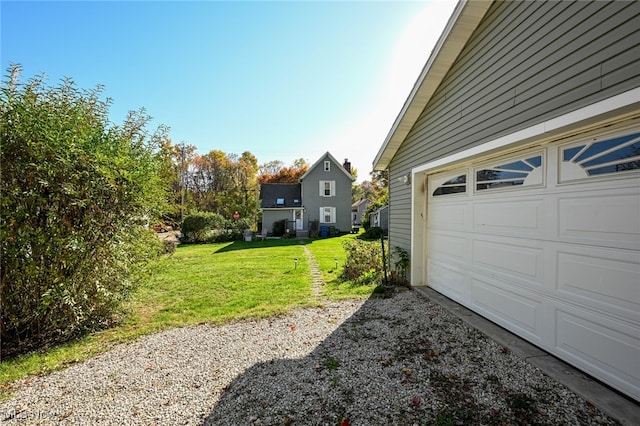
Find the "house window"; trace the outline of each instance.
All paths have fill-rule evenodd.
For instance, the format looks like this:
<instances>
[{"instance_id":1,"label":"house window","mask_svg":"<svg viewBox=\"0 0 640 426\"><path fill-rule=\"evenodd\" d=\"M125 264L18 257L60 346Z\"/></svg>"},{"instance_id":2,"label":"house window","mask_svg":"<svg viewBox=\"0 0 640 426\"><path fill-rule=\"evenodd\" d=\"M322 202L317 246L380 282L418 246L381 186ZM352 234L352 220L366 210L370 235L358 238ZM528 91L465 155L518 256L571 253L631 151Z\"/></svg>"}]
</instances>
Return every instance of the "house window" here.
<instances>
[{"instance_id":1,"label":"house window","mask_svg":"<svg viewBox=\"0 0 640 426\"><path fill-rule=\"evenodd\" d=\"M276 203L277 206L284 206L285 202L284 198L277 198Z\"/></svg>"},{"instance_id":2,"label":"house window","mask_svg":"<svg viewBox=\"0 0 640 426\"><path fill-rule=\"evenodd\" d=\"M445 195L458 193L462 193L466 192L466 174L463 174L450 179L442 184L434 191L432 195L435 196Z\"/></svg>"},{"instance_id":3,"label":"house window","mask_svg":"<svg viewBox=\"0 0 640 426\"><path fill-rule=\"evenodd\" d=\"M331 162L329 161L324 161L324 170L325 172L329 172L330 170L330 166Z\"/></svg>"},{"instance_id":4,"label":"house window","mask_svg":"<svg viewBox=\"0 0 640 426\"><path fill-rule=\"evenodd\" d=\"M542 164L543 159L541 155L536 155L523 158L507 163L501 164L491 167L476 170L476 190L480 191L501 188L511 188L515 186L523 186L534 185L543 183Z\"/></svg>"},{"instance_id":5,"label":"house window","mask_svg":"<svg viewBox=\"0 0 640 426\"><path fill-rule=\"evenodd\" d=\"M321 207L320 210L320 223L335 223L335 218L336 208L334 207Z\"/></svg>"},{"instance_id":6,"label":"house window","mask_svg":"<svg viewBox=\"0 0 640 426\"><path fill-rule=\"evenodd\" d=\"M319 188L320 190L319 195L322 197L330 197L335 196L336 189L335 188L335 181L319 181Z\"/></svg>"},{"instance_id":7,"label":"house window","mask_svg":"<svg viewBox=\"0 0 640 426\"><path fill-rule=\"evenodd\" d=\"M590 142L561 148L561 175L564 180L577 179L610 174L615 174L640 169L640 132L610 139Z\"/></svg>"}]
</instances>

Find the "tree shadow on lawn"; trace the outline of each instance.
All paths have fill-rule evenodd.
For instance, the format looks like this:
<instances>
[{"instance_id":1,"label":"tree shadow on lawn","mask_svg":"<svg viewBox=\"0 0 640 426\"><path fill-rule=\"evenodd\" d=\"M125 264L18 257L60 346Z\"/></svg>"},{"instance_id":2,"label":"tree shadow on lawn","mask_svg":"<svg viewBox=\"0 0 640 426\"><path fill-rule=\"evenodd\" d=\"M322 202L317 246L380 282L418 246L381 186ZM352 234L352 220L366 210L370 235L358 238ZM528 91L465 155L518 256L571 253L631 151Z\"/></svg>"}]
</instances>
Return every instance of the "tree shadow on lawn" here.
<instances>
[{"instance_id":1,"label":"tree shadow on lawn","mask_svg":"<svg viewBox=\"0 0 640 426\"><path fill-rule=\"evenodd\" d=\"M220 253L241 250L255 249L259 248L274 247L295 246L312 243L312 240L283 239L269 239L262 241L254 240L249 242L245 241L235 241L216 250L215 253Z\"/></svg>"},{"instance_id":2,"label":"tree shadow on lawn","mask_svg":"<svg viewBox=\"0 0 640 426\"><path fill-rule=\"evenodd\" d=\"M427 298L413 291L405 291L388 298L372 297L359 306L352 305L353 313L337 326L326 326L337 321L338 303L298 317L294 326L289 323L276 325L271 335L278 334L274 341L265 340L264 347L246 349L260 353L261 362L252 365L225 388L218 402L204 421L205 425L348 425L465 424L553 424L559 420L551 407L568 391L541 372ZM583 401L569 408L578 416L568 423L578 424L594 415ZM314 348L304 356L296 358L304 344ZM326 338L318 337L319 329L325 330ZM511 373L519 377L514 388ZM518 386L526 384L526 392Z\"/></svg>"}]
</instances>

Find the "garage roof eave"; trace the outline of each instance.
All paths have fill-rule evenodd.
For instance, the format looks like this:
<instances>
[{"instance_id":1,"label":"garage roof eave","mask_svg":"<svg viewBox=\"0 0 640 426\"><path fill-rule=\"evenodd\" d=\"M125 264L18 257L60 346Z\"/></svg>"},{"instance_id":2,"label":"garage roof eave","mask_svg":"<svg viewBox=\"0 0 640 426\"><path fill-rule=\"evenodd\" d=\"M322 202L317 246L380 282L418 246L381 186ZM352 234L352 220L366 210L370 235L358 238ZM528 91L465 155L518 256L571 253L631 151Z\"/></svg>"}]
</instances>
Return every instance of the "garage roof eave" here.
<instances>
[{"instance_id":1,"label":"garage roof eave","mask_svg":"<svg viewBox=\"0 0 640 426\"><path fill-rule=\"evenodd\" d=\"M404 140L449 70L494 0L460 0L455 8L414 86L376 156L373 162L373 170L381 171L387 169L389 164Z\"/></svg>"}]
</instances>

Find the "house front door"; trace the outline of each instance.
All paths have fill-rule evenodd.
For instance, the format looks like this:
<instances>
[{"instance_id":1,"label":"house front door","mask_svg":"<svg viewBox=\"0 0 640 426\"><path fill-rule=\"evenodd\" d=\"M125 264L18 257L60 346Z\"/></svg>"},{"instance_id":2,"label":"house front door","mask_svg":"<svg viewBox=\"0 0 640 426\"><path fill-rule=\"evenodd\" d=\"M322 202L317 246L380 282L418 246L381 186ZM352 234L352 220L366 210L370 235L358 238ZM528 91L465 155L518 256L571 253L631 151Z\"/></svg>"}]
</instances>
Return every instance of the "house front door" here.
<instances>
[{"instance_id":1,"label":"house front door","mask_svg":"<svg viewBox=\"0 0 640 426\"><path fill-rule=\"evenodd\" d=\"M295 229L298 230L303 230L303 215L301 210L296 210L295 213Z\"/></svg>"}]
</instances>

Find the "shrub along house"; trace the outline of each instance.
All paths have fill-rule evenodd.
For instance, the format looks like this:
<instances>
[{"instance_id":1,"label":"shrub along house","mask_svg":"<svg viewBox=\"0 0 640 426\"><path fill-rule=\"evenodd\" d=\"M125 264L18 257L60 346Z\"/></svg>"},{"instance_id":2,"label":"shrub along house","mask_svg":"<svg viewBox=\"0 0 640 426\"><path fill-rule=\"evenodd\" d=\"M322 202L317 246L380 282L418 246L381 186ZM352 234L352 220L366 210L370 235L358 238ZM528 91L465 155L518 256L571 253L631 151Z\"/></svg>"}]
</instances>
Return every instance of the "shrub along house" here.
<instances>
[{"instance_id":1,"label":"shrub along house","mask_svg":"<svg viewBox=\"0 0 640 426\"><path fill-rule=\"evenodd\" d=\"M390 244L411 251L410 281L413 286L429 286L634 398L640 401L640 2L522 2L460 1L375 159L374 170L388 170L390 186L389 219Z\"/></svg>"},{"instance_id":2,"label":"shrub along house","mask_svg":"<svg viewBox=\"0 0 640 426\"><path fill-rule=\"evenodd\" d=\"M289 184L272 183L262 184L260 194L262 218L262 228L273 234L275 224L284 220L286 224L285 229L289 229L289 233L299 236L307 236L316 233L326 236L337 231L347 231L351 229L351 207L352 183L355 179L350 172L350 163L346 160L342 166L328 151L301 177L299 183Z\"/></svg>"}]
</instances>

